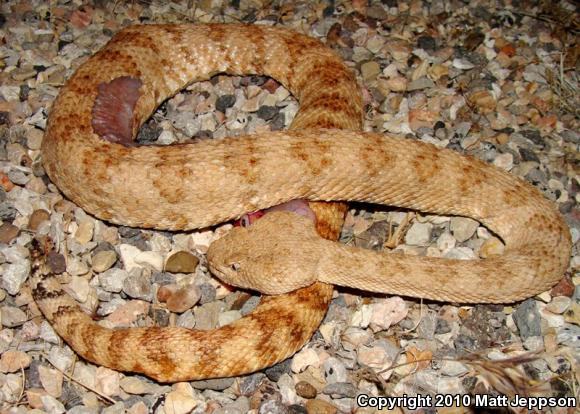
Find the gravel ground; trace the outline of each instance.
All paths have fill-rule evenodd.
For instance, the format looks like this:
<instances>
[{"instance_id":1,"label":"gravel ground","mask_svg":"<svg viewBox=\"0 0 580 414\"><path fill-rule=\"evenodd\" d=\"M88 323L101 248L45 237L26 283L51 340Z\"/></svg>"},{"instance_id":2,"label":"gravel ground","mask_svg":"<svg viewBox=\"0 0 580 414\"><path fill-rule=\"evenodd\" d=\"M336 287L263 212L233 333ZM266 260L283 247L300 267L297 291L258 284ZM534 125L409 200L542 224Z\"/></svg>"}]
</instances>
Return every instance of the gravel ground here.
<instances>
[{"instance_id":1,"label":"gravel ground","mask_svg":"<svg viewBox=\"0 0 580 414\"><path fill-rule=\"evenodd\" d=\"M511 1L355 1L295 2L202 0L198 2L130 1L5 0L0 5L0 407L7 413L194 413L374 413L357 396L427 396L455 407L412 407L419 399L408 399L388 412L488 412L473 408L479 396L488 395L487 407L501 400L498 395L578 397L580 378L580 274L579 147L578 48L579 18L573 2ZM267 370L244 377L165 385L137 375L127 375L86 363L61 341L33 304L27 280L30 268L26 245L35 235L60 233L66 241L66 263L62 263L68 291L106 326L174 325L205 330L224 325L249 313L259 298L244 292L232 292L209 275L203 255L214 232L166 233L114 226L89 216L62 196L46 177L40 162L40 148L48 112L64 80L119 29L134 23L174 23L239 22L285 26L321 39L336 51L356 73L363 92L366 111L365 129L424 141L478 157L527 180L555 202L569 224L575 245L568 274L554 289L515 305L458 306L337 289L325 321L310 342L296 356ZM139 143L167 144L286 128L299 105L277 81L263 77L217 77L196 84L164 103L138 134ZM475 221L358 205L349 212L341 242L377 250L466 259L484 257L501 249L501 242ZM574 413L575 408L553 407L539 412ZM461 395L456 400L443 394Z\"/></svg>"}]
</instances>

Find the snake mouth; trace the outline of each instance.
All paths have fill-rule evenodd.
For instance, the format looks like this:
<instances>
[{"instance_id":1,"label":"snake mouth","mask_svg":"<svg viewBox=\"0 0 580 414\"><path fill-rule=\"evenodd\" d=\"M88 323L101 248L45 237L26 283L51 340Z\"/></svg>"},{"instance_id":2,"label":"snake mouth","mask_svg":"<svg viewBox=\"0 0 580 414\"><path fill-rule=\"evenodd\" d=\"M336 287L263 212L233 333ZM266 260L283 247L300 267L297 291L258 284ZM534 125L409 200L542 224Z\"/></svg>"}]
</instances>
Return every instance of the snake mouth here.
<instances>
[{"instance_id":1,"label":"snake mouth","mask_svg":"<svg viewBox=\"0 0 580 414\"><path fill-rule=\"evenodd\" d=\"M234 227L248 227L250 226L266 214L275 211L289 211L308 218L312 220L316 225L316 215L309 206L308 201L304 199L295 199L269 208L264 210L260 210L245 214L239 219L234 222Z\"/></svg>"}]
</instances>

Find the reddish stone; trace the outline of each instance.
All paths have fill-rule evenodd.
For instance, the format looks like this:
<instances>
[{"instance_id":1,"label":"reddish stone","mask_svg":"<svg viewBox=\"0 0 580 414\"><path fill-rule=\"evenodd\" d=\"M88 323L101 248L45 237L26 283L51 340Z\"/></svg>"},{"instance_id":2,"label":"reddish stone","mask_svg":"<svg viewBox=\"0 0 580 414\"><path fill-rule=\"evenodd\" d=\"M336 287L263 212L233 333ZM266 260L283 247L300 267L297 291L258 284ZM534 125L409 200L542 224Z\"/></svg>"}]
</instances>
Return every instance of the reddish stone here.
<instances>
[{"instance_id":1,"label":"reddish stone","mask_svg":"<svg viewBox=\"0 0 580 414\"><path fill-rule=\"evenodd\" d=\"M575 286L571 279L569 275L565 275L565 277L561 279L559 283L554 286L550 292L552 297L561 296L572 297L575 290Z\"/></svg>"},{"instance_id":2,"label":"reddish stone","mask_svg":"<svg viewBox=\"0 0 580 414\"><path fill-rule=\"evenodd\" d=\"M509 43L500 48L500 53L502 53L509 57L513 57L514 56L516 52L516 48L511 44L509 44Z\"/></svg>"}]
</instances>

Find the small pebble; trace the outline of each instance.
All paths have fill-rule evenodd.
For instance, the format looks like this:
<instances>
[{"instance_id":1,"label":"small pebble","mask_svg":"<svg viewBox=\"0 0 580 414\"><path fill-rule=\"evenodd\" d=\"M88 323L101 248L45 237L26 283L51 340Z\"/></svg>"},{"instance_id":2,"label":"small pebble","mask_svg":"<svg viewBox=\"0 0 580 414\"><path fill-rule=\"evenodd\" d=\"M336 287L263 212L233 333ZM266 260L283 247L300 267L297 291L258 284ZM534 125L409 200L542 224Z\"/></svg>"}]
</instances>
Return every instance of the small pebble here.
<instances>
[{"instance_id":1,"label":"small pebble","mask_svg":"<svg viewBox=\"0 0 580 414\"><path fill-rule=\"evenodd\" d=\"M279 112L277 108L272 106L263 106L259 108L257 112L257 116L262 119L268 121L272 119Z\"/></svg>"},{"instance_id":2,"label":"small pebble","mask_svg":"<svg viewBox=\"0 0 580 414\"><path fill-rule=\"evenodd\" d=\"M44 134L43 131L37 128L31 128L26 132L27 144L28 148L32 150L39 150L41 147L42 142Z\"/></svg>"},{"instance_id":3,"label":"small pebble","mask_svg":"<svg viewBox=\"0 0 580 414\"><path fill-rule=\"evenodd\" d=\"M429 243L433 226L431 223L425 223L415 222L408 230L405 236L405 243L409 245L416 246L425 246Z\"/></svg>"},{"instance_id":4,"label":"small pebble","mask_svg":"<svg viewBox=\"0 0 580 414\"><path fill-rule=\"evenodd\" d=\"M366 62L361 65L361 72L363 79L366 83L370 83L371 81L375 80L378 75L381 71L380 66L377 62L373 61L368 61L370 62Z\"/></svg>"},{"instance_id":5,"label":"small pebble","mask_svg":"<svg viewBox=\"0 0 580 414\"><path fill-rule=\"evenodd\" d=\"M203 283L198 286L200 290L201 296L199 303L203 304L214 301L216 297L216 289L214 286L209 283Z\"/></svg>"},{"instance_id":6,"label":"small pebble","mask_svg":"<svg viewBox=\"0 0 580 414\"><path fill-rule=\"evenodd\" d=\"M192 254L186 251L180 251L171 255L167 260L165 264L165 271L172 273L194 273L199 262L198 258Z\"/></svg>"},{"instance_id":7,"label":"small pebble","mask_svg":"<svg viewBox=\"0 0 580 414\"><path fill-rule=\"evenodd\" d=\"M67 264L66 269L69 274L73 276L78 276L85 275L89 272L89 268L87 264L83 261L77 258L72 258L70 259L69 259Z\"/></svg>"},{"instance_id":8,"label":"small pebble","mask_svg":"<svg viewBox=\"0 0 580 414\"><path fill-rule=\"evenodd\" d=\"M513 167L514 164L513 159L513 155L510 153L506 153L502 154L499 154L495 159L493 163L494 165L507 171L510 171Z\"/></svg>"},{"instance_id":9,"label":"small pebble","mask_svg":"<svg viewBox=\"0 0 580 414\"><path fill-rule=\"evenodd\" d=\"M340 398L353 398L356 396L357 390L355 386L351 383L341 383L337 382L337 383L330 384L324 387L322 393L330 395L335 399Z\"/></svg>"},{"instance_id":10,"label":"small pebble","mask_svg":"<svg viewBox=\"0 0 580 414\"><path fill-rule=\"evenodd\" d=\"M130 275L126 270L117 268L113 268L99 274L98 279L100 284L103 289L109 292L121 292L123 286L124 280Z\"/></svg>"},{"instance_id":11,"label":"small pebble","mask_svg":"<svg viewBox=\"0 0 580 414\"><path fill-rule=\"evenodd\" d=\"M546 309L553 313L557 314L561 314L565 312L569 308L572 303L572 299L570 297L562 296L556 296L546 305Z\"/></svg>"},{"instance_id":12,"label":"small pebble","mask_svg":"<svg viewBox=\"0 0 580 414\"><path fill-rule=\"evenodd\" d=\"M121 378L119 384L122 390L129 394L133 394L140 395L151 393L155 393L158 386L138 377L134 376L125 376Z\"/></svg>"},{"instance_id":13,"label":"small pebble","mask_svg":"<svg viewBox=\"0 0 580 414\"><path fill-rule=\"evenodd\" d=\"M369 323L370 328L375 332L386 330L391 326L398 323L408 315L408 308L404 301L399 297L392 297L377 303L372 304L372 314Z\"/></svg>"},{"instance_id":14,"label":"small pebble","mask_svg":"<svg viewBox=\"0 0 580 414\"><path fill-rule=\"evenodd\" d=\"M572 297L574 294L576 288L574 283L569 276L565 276L554 286L550 292L551 296L555 297L559 296L563 296Z\"/></svg>"},{"instance_id":15,"label":"small pebble","mask_svg":"<svg viewBox=\"0 0 580 414\"><path fill-rule=\"evenodd\" d=\"M215 328L218 324L219 312L221 311L222 305L220 302L214 301L216 302L210 302L194 308L194 312L196 324L196 329L205 330L209 330Z\"/></svg>"},{"instance_id":16,"label":"small pebble","mask_svg":"<svg viewBox=\"0 0 580 414\"><path fill-rule=\"evenodd\" d=\"M101 273L109 269L114 265L117 260L117 256L115 250L104 250L100 251L93 255L92 260L92 270L98 273Z\"/></svg>"},{"instance_id":17,"label":"small pebble","mask_svg":"<svg viewBox=\"0 0 580 414\"><path fill-rule=\"evenodd\" d=\"M413 91L430 88L433 88L435 85L433 81L426 77L423 77L411 82L407 85L407 91Z\"/></svg>"},{"instance_id":18,"label":"small pebble","mask_svg":"<svg viewBox=\"0 0 580 414\"><path fill-rule=\"evenodd\" d=\"M377 370L381 370L390 365L391 365L392 361L385 349L379 346L368 347L366 346L362 346L358 349L357 358L357 362L362 366L369 367Z\"/></svg>"},{"instance_id":19,"label":"small pebble","mask_svg":"<svg viewBox=\"0 0 580 414\"><path fill-rule=\"evenodd\" d=\"M541 318L537 308L536 303L533 299L527 299L519 305L513 313L514 321L519 330L520 334L524 339L529 337L541 335Z\"/></svg>"},{"instance_id":20,"label":"small pebble","mask_svg":"<svg viewBox=\"0 0 580 414\"><path fill-rule=\"evenodd\" d=\"M318 355L314 349L310 348L304 348L294 355L292 359L291 368L292 372L298 373L304 370L309 366L320 366L320 359Z\"/></svg>"},{"instance_id":21,"label":"small pebble","mask_svg":"<svg viewBox=\"0 0 580 414\"><path fill-rule=\"evenodd\" d=\"M95 380L95 388L103 394L109 396L115 396L119 394L120 388L120 373L105 367L98 367L96 371Z\"/></svg>"},{"instance_id":22,"label":"small pebble","mask_svg":"<svg viewBox=\"0 0 580 414\"><path fill-rule=\"evenodd\" d=\"M501 241L501 240L495 237L491 237L484 242L479 251L479 256L482 258L487 258L503 254L505 249L505 245Z\"/></svg>"},{"instance_id":23,"label":"small pebble","mask_svg":"<svg viewBox=\"0 0 580 414\"><path fill-rule=\"evenodd\" d=\"M0 243L3 243L8 244L17 237L20 231L20 229L16 226L10 223L6 222L1 225L0 226Z\"/></svg>"},{"instance_id":24,"label":"small pebble","mask_svg":"<svg viewBox=\"0 0 580 414\"><path fill-rule=\"evenodd\" d=\"M26 396L28 404L31 408L35 409L39 409L39 410L43 408L43 406L41 398L43 395L47 395L47 392L40 388L35 388L31 387L26 390Z\"/></svg>"},{"instance_id":25,"label":"small pebble","mask_svg":"<svg viewBox=\"0 0 580 414\"><path fill-rule=\"evenodd\" d=\"M0 313L1 321L2 325L10 328L22 325L27 319L26 313L20 309L16 307L10 306L2 306L0 309Z\"/></svg>"},{"instance_id":26,"label":"small pebble","mask_svg":"<svg viewBox=\"0 0 580 414\"><path fill-rule=\"evenodd\" d=\"M308 414L336 414L338 411L337 407L330 403L322 400L316 399L311 399L306 402L305 406Z\"/></svg>"},{"instance_id":27,"label":"small pebble","mask_svg":"<svg viewBox=\"0 0 580 414\"><path fill-rule=\"evenodd\" d=\"M299 382L295 384L295 389L297 394L301 397L309 399L315 398L317 394L317 392L316 388L307 382L305 381L299 381Z\"/></svg>"},{"instance_id":28,"label":"small pebble","mask_svg":"<svg viewBox=\"0 0 580 414\"><path fill-rule=\"evenodd\" d=\"M291 359L287 359L284 361L280 362L269 368L265 370L266 377L271 381L276 382L285 374L290 372Z\"/></svg>"},{"instance_id":29,"label":"small pebble","mask_svg":"<svg viewBox=\"0 0 580 414\"><path fill-rule=\"evenodd\" d=\"M163 267L163 257L159 252L147 251L143 251L133 245L127 244L121 244L118 249L126 271L130 271L135 268L151 267L154 270L161 271Z\"/></svg>"},{"instance_id":30,"label":"small pebble","mask_svg":"<svg viewBox=\"0 0 580 414\"><path fill-rule=\"evenodd\" d=\"M48 357L48 360L57 370L67 372L71 368L73 364L78 358L76 354L69 348L57 347L55 346L50 349Z\"/></svg>"},{"instance_id":31,"label":"small pebble","mask_svg":"<svg viewBox=\"0 0 580 414\"><path fill-rule=\"evenodd\" d=\"M219 314L218 321L218 325L219 327L227 325L236 321L242 318L242 313L238 310L231 310Z\"/></svg>"},{"instance_id":32,"label":"small pebble","mask_svg":"<svg viewBox=\"0 0 580 414\"><path fill-rule=\"evenodd\" d=\"M228 108L232 107L236 101L236 97L233 95L223 95L218 97L215 105L217 110L223 113L225 113L227 109Z\"/></svg>"},{"instance_id":33,"label":"small pebble","mask_svg":"<svg viewBox=\"0 0 580 414\"><path fill-rule=\"evenodd\" d=\"M48 392L48 394L58 399L62 394L63 388L64 375L56 369L50 368L44 365L40 365L38 368L39 378L43 388Z\"/></svg>"},{"instance_id":34,"label":"small pebble","mask_svg":"<svg viewBox=\"0 0 580 414\"><path fill-rule=\"evenodd\" d=\"M449 250L455 247L456 243L456 239L448 232L445 232L441 234L437 240L437 246L440 251L444 252Z\"/></svg>"},{"instance_id":35,"label":"small pebble","mask_svg":"<svg viewBox=\"0 0 580 414\"><path fill-rule=\"evenodd\" d=\"M193 285L182 287L177 289L166 286L158 292L158 299L166 301L167 309L172 312L179 313L185 312L186 310L190 309L199 301L201 294L198 287Z\"/></svg>"},{"instance_id":36,"label":"small pebble","mask_svg":"<svg viewBox=\"0 0 580 414\"><path fill-rule=\"evenodd\" d=\"M198 401L194 396L193 390L190 384L186 383L178 383L174 385L174 390L170 392L166 395L164 407L165 414L188 414L198 405Z\"/></svg>"},{"instance_id":37,"label":"small pebble","mask_svg":"<svg viewBox=\"0 0 580 414\"><path fill-rule=\"evenodd\" d=\"M19 372L29 366L32 360L29 355L20 351L10 350L3 353L0 359L0 372L4 373L8 373Z\"/></svg>"},{"instance_id":38,"label":"small pebble","mask_svg":"<svg viewBox=\"0 0 580 414\"><path fill-rule=\"evenodd\" d=\"M88 298L91 288L87 279L83 277L76 276L72 276L70 281L67 286L69 292L74 299L82 303L86 302Z\"/></svg>"},{"instance_id":39,"label":"small pebble","mask_svg":"<svg viewBox=\"0 0 580 414\"><path fill-rule=\"evenodd\" d=\"M235 382L233 378L218 378L216 379L212 379L200 380L191 382L192 387L199 390L204 390L208 389L216 391L222 391L230 387Z\"/></svg>"},{"instance_id":40,"label":"small pebble","mask_svg":"<svg viewBox=\"0 0 580 414\"><path fill-rule=\"evenodd\" d=\"M366 345L371 341L373 337L372 333L368 330L355 327L349 327L342 333L341 338L342 346L347 350L353 350L357 349L361 345Z\"/></svg>"},{"instance_id":41,"label":"small pebble","mask_svg":"<svg viewBox=\"0 0 580 414\"><path fill-rule=\"evenodd\" d=\"M148 272L135 269L129 273L129 276L123 282L123 286L122 290L130 297L137 299L142 299L148 301L150 301L152 297L152 286Z\"/></svg>"},{"instance_id":42,"label":"small pebble","mask_svg":"<svg viewBox=\"0 0 580 414\"><path fill-rule=\"evenodd\" d=\"M77 242L81 244L86 244L92 239L93 235L94 225L94 221L86 219L80 222L74 236Z\"/></svg>"},{"instance_id":43,"label":"small pebble","mask_svg":"<svg viewBox=\"0 0 580 414\"><path fill-rule=\"evenodd\" d=\"M43 406L44 412L52 414L61 414L66 411L64 405L59 401L55 398L49 395L42 395L41 399Z\"/></svg>"},{"instance_id":44,"label":"small pebble","mask_svg":"<svg viewBox=\"0 0 580 414\"><path fill-rule=\"evenodd\" d=\"M145 302L137 300L132 300L116 308L106 319L113 327L127 327L137 320L141 318L149 312L149 304Z\"/></svg>"},{"instance_id":45,"label":"small pebble","mask_svg":"<svg viewBox=\"0 0 580 414\"><path fill-rule=\"evenodd\" d=\"M29 275L31 267L30 261L26 259L23 259L13 263L4 264L0 266L2 277L0 282L3 289L11 295L15 295L19 293L20 289Z\"/></svg>"},{"instance_id":46,"label":"small pebble","mask_svg":"<svg viewBox=\"0 0 580 414\"><path fill-rule=\"evenodd\" d=\"M464 242L473 236L479 225L477 221L469 218L463 217L452 217L450 223L450 229L453 235L458 242Z\"/></svg>"},{"instance_id":47,"label":"small pebble","mask_svg":"<svg viewBox=\"0 0 580 414\"><path fill-rule=\"evenodd\" d=\"M327 383L346 382L348 378L346 368L343 362L338 359L334 357L329 357L323 364L324 376L325 376Z\"/></svg>"}]
</instances>

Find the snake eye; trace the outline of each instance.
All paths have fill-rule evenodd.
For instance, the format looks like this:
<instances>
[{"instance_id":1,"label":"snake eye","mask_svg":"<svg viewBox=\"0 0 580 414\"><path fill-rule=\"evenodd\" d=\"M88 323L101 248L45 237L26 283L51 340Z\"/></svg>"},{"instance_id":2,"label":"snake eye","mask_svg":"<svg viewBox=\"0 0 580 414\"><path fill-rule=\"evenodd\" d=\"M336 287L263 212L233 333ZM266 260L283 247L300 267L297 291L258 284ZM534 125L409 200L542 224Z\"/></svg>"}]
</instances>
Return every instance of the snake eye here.
<instances>
[{"instance_id":1,"label":"snake eye","mask_svg":"<svg viewBox=\"0 0 580 414\"><path fill-rule=\"evenodd\" d=\"M230 267L232 271L237 272L239 269L240 271L241 265L239 263L235 262L231 263Z\"/></svg>"},{"instance_id":2,"label":"snake eye","mask_svg":"<svg viewBox=\"0 0 580 414\"><path fill-rule=\"evenodd\" d=\"M240 220L240 223L241 227L249 227L251 224L250 218L248 215L244 215Z\"/></svg>"}]
</instances>

